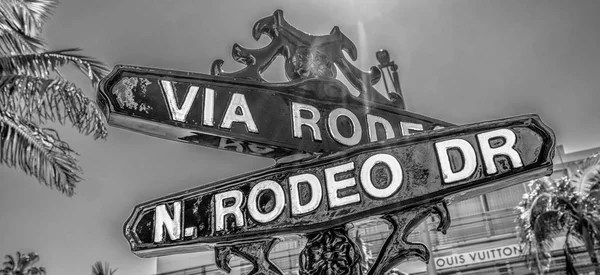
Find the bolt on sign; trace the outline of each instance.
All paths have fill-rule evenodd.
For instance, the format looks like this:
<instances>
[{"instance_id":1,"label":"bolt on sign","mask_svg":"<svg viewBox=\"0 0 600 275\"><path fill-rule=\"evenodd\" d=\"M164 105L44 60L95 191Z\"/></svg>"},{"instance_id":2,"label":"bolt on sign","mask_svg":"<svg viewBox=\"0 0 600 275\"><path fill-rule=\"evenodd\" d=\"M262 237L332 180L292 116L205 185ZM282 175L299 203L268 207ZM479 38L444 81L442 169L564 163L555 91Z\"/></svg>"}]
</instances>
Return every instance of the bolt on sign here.
<instances>
[{"instance_id":1,"label":"bolt on sign","mask_svg":"<svg viewBox=\"0 0 600 275\"><path fill-rule=\"evenodd\" d=\"M217 267L230 272L229 260L232 255L243 257L253 264L252 274L283 274L269 259L269 251L283 235L301 235L308 241L299 256L300 274L364 274L360 249L347 233L353 222L366 219L384 219L394 228L367 274L382 274L403 261L412 258L428 261L431 254L423 244L407 242L407 236L432 213L440 216L438 230L445 233L451 224L447 204L552 173L555 135L535 114L459 126L405 111L402 97L392 93L389 100L372 87L382 75L376 66L366 73L349 63L342 51L355 60L357 50L353 43L335 26L329 35L313 36L299 31L284 20L282 11L257 21L253 29L254 39L266 33L273 41L261 49L247 49L235 44L233 48L234 59L247 67L237 72L227 73L222 70L223 60L213 62L211 75L118 65L102 83L97 99L111 124L158 137L273 158L279 163L275 166L177 193L137 205L124 226L124 234L133 252L141 258L197 251L201 247L214 247ZM268 83L260 76L279 54L285 58L286 83ZM338 69L360 94L354 96L336 77Z\"/></svg>"}]
</instances>

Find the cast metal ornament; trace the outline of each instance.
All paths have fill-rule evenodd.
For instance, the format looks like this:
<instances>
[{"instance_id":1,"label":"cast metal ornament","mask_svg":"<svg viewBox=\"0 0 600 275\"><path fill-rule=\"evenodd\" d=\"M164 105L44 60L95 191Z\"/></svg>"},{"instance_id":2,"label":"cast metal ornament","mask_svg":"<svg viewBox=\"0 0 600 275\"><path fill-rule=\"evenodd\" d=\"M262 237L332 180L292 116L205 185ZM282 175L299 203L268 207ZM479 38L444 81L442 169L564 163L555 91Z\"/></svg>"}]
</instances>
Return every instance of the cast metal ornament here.
<instances>
[{"instance_id":1,"label":"cast metal ornament","mask_svg":"<svg viewBox=\"0 0 600 275\"><path fill-rule=\"evenodd\" d=\"M148 257L198 251L199 247L215 246L219 255L223 254L222 245L244 251L241 247L264 241L257 238L297 235L311 236L309 245L317 248L304 253L304 265L319 274L319 266L327 265L327 261L318 264L315 255L327 255L326 259L359 259L352 245L343 247L339 245L340 231L354 221L369 218L382 218L390 223L394 229L382 249L370 274L383 273L402 261L412 257L426 261L430 258L425 246L407 242L405 237L429 214L436 214L440 216L438 230L445 232L451 222L445 205L546 175L551 174L554 149L554 133L534 115L523 116L428 132L362 145L308 161L278 165L271 168L249 173L157 199L137 206L125 225L124 230L133 252L139 256ZM243 255L260 264L263 253L247 254ZM336 247L320 252L323 243ZM325 230L323 239L314 233Z\"/></svg>"},{"instance_id":2,"label":"cast metal ornament","mask_svg":"<svg viewBox=\"0 0 600 275\"><path fill-rule=\"evenodd\" d=\"M299 255L300 269L300 275L318 275L322 274L333 275L358 274L363 274L361 262L362 262L360 248L351 239L348 235L348 229L344 226L306 234L307 242L304 248Z\"/></svg>"},{"instance_id":3,"label":"cast metal ornament","mask_svg":"<svg viewBox=\"0 0 600 275\"><path fill-rule=\"evenodd\" d=\"M283 16L283 11L277 9L272 15L261 19L253 26L252 36L257 41L264 34L273 39L266 47L258 49L247 49L236 43L233 47L232 54L234 60L248 66L240 71L226 74L221 68L224 62L220 59L214 61L211 67L211 74L216 75L255 80L265 82L261 75L271 64L277 56L282 55L285 59L285 72L288 79L295 83L304 83L309 86L313 86L322 90L322 85L330 83L347 91L335 78L337 74L336 65L351 85L359 91L359 97L366 102L375 102L392 106L397 108L404 109L404 100L397 94L393 94L392 98L388 100L372 86L381 79L381 70L376 66L371 67L370 72L364 72L352 65L345 57L343 52L347 53L354 62L357 58L358 51L354 43L335 26L328 35L318 36L308 34L297 29L288 23Z\"/></svg>"},{"instance_id":4,"label":"cast metal ornament","mask_svg":"<svg viewBox=\"0 0 600 275\"><path fill-rule=\"evenodd\" d=\"M264 33L273 39L268 45L259 49L247 49L235 44L233 48L233 59L247 66L238 72L226 73L221 68L223 60L214 61L210 71L212 75L119 64L101 83L98 95L98 103L111 125L125 128L158 137L231 151L276 159L278 164L335 152L357 145L411 134L415 132L435 130L454 125L449 123L404 110L404 103L400 93L389 93L389 100L372 86L380 79L381 73L379 67L373 66L370 72L363 72L349 63L343 53L347 53L354 61L357 57L357 48L336 26L329 35L314 36L300 31L284 20L282 11L277 10L273 15L260 20L254 25L253 36L258 40ZM268 83L260 76L279 55L284 57L288 82ZM355 87L359 94L355 96L343 83L335 78L338 67L347 80Z\"/></svg>"},{"instance_id":5,"label":"cast metal ornament","mask_svg":"<svg viewBox=\"0 0 600 275\"><path fill-rule=\"evenodd\" d=\"M257 41L264 33L273 40L262 49L246 49L235 43L232 53L234 60L245 65L240 71L228 73L222 70L223 60L212 62L211 75L132 66L117 66L101 84L98 101L110 124L163 138L276 159L274 166L159 198L136 206L124 226L124 233L133 253L141 257L149 257L192 252L207 248L214 248L217 267L230 273L229 259L234 255L244 258L254 265L250 275L283 275L282 271L269 259L269 252L282 236L303 235L308 240L300 256L300 275L333 275L384 274L398 264L412 258L428 262L431 254L424 244L407 242L407 236L431 214L439 216L438 230L445 234L451 223L446 205L551 173L555 134L534 114L457 127L449 123L405 111L401 93L391 93L389 101L372 86L382 77L376 66L364 73L348 62L343 52L356 61L358 49L336 26L329 35L315 36L301 32L285 21L282 11L278 10L254 24L252 35ZM392 227L392 231L372 265L365 265L361 249L347 233L354 221L382 219ZM285 72L289 82L268 84L261 75L279 54L285 58ZM336 77L338 68L360 95L355 97Z\"/></svg>"},{"instance_id":6,"label":"cast metal ornament","mask_svg":"<svg viewBox=\"0 0 600 275\"><path fill-rule=\"evenodd\" d=\"M231 270L229 264L232 254L243 258L249 261L253 266L253 268L248 275L283 275L283 272L270 261L268 257L269 253L273 247L280 240L275 238L267 239L248 242L228 244L226 245L217 245L214 250L215 256L215 260L217 267L229 273Z\"/></svg>"}]
</instances>

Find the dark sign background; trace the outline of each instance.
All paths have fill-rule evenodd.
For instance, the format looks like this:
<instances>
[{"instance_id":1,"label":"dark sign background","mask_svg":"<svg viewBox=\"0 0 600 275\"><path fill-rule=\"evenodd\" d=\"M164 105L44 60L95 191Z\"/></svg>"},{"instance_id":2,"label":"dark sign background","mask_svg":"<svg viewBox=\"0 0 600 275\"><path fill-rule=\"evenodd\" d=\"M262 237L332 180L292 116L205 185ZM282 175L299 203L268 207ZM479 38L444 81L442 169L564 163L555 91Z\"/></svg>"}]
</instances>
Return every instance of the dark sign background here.
<instances>
[{"instance_id":1,"label":"dark sign background","mask_svg":"<svg viewBox=\"0 0 600 275\"><path fill-rule=\"evenodd\" d=\"M366 104L350 94L339 81L318 79L295 83L275 84L176 71L128 66L117 66L102 85L97 101L104 109L110 124L164 138L214 147L218 147L219 140L213 137L222 137L249 142L273 149L265 153L245 149L243 153L277 158L299 152L320 153L336 152L348 148L332 139L326 126L329 113L333 110L341 107L349 110L357 116L361 124L362 136L359 145L370 142L367 129L366 114L382 117L390 122L394 130L395 137L401 137L400 122L422 124L425 131L434 129L437 125L444 127L453 125L442 121L375 103ZM219 127L233 93L239 93L244 95L258 129L259 133L249 133L243 123L233 123L231 130ZM313 141L313 135L307 126L302 127L303 138L294 138L291 111L291 102L307 104L320 110L321 118L318 124L323 141ZM173 81L178 104L181 105L190 85L200 86L200 88L185 122L178 122L171 119L166 101L159 83L160 80ZM214 113L215 126L202 126L203 98L204 88L210 88L215 90ZM342 136L349 137L354 129L346 118L342 118L337 121ZM382 127L377 127L379 140L386 138Z\"/></svg>"},{"instance_id":2,"label":"dark sign background","mask_svg":"<svg viewBox=\"0 0 600 275\"><path fill-rule=\"evenodd\" d=\"M184 250L186 245L214 243L235 240L241 240L264 235L289 234L305 232L327 228L370 216L375 216L413 207L444 198L460 200L507 186L514 183L550 174L554 149L554 135L535 115L531 115L452 128L364 145L306 163L285 165L236 177L196 189L186 191L139 205L125 225L125 234L131 243L133 251L140 256L161 255L170 248ZM243 203L242 208L245 213L246 226L234 228L234 219L226 219L227 225L225 231L215 233L211 201L215 193L234 189L242 191L245 199L251 187L262 180L273 180L281 184L287 195L289 191L288 176L310 172L319 178L323 191L323 198L319 206L315 211L299 217L291 217L289 207L289 197L286 197L286 205L282 214L272 222L265 224L259 224L253 221ZM369 197L362 188L359 179L360 168L365 159L376 153L392 154L399 162L403 169L403 182L399 190L389 198L377 199ZM439 166L433 143L459 137L469 142L477 153L477 167L473 175L466 179L450 184L442 184ZM484 132L501 128L510 129L518 136L514 149L521 155L523 167L513 169L507 157L501 156L495 158L498 174L486 175L475 135ZM198 237L186 237L179 240L157 244L153 244L154 206L162 204L172 205L173 201L183 201L183 228L197 227ZM353 193L361 193L361 202L332 209L328 208L323 169L354 161L355 167L352 173L342 174L341 177L355 177L357 185L349 191L341 191L340 197Z\"/></svg>"}]
</instances>

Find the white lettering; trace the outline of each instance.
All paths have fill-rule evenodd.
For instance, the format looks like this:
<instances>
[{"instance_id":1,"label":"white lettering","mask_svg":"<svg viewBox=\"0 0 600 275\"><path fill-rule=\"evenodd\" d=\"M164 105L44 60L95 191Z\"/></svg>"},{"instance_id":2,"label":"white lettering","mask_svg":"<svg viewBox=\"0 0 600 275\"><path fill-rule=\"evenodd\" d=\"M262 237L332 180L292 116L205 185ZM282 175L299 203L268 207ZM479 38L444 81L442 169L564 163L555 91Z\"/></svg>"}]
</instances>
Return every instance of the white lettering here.
<instances>
[{"instance_id":1,"label":"white lettering","mask_svg":"<svg viewBox=\"0 0 600 275\"><path fill-rule=\"evenodd\" d=\"M176 96L173 88L173 84L171 81L161 80L160 82L164 94L167 100L167 103L172 119L177 121L184 122L190 110L196 96L199 88L196 86L191 86L189 87L181 107L182 108L178 107Z\"/></svg>"},{"instance_id":2,"label":"white lettering","mask_svg":"<svg viewBox=\"0 0 600 275\"><path fill-rule=\"evenodd\" d=\"M215 231L220 231L224 230L226 226L225 221L226 223L225 216L230 214L234 215L235 219L236 226L241 227L245 225L244 217L242 212L240 208L243 199L243 195L241 191L236 190L232 190L227 192L217 193L214 197L215 221ZM225 199L232 199L235 201L232 205L225 207L224 204Z\"/></svg>"},{"instance_id":3,"label":"white lettering","mask_svg":"<svg viewBox=\"0 0 600 275\"><path fill-rule=\"evenodd\" d=\"M163 242L165 238L164 233L164 226L171 240L176 240L180 239L181 235L181 202L173 202L173 218L169 213L165 204L156 206L155 211L154 242L157 243Z\"/></svg>"},{"instance_id":4,"label":"white lettering","mask_svg":"<svg viewBox=\"0 0 600 275\"><path fill-rule=\"evenodd\" d=\"M475 172L477 163L475 151L470 143L462 139L453 139L435 143L438 160L440 164L443 179L444 183L452 183L470 177ZM458 171L454 172L451 165L451 161L448 152L451 149L456 149L460 151L462 157L463 167Z\"/></svg>"},{"instance_id":5,"label":"white lettering","mask_svg":"<svg viewBox=\"0 0 600 275\"><path fill-rule=\"evenodd\" d=\"M402 136L407 136L412 134L410 130L423 131L423 125L415 123L404 122L400 122Z\"/></svg>"},{"instance_id":6,"label":"white lettering","mask_svg":"<svg viewBox=\"0 0 600 275\"><path fill-rule=\"evenodd\" d=\"M285 197L284 192L282 188L277 182L270 180L264 180L253 186L249 193L248 200L248 211L251 217L255 220L260 223L265 223L270 222L276 219L282 212L284 208L285 204ZM274 202L274 207L267 213L262 213L258 208L258 200L259 196L262 192L268 190L273 192L271 198Z\"/></svg>"},{"instance_id":7,"label":"white lettering","mask_svg":"<svg viewBox=\"0 0 600 275\"><path fill-rule=\"evenodd\" d=\"M494 160L495 156L503 155L509 158L514 168L518 168L523 166L521 158L518 152L513 147L516 142L516 135L510 129L500 129L488 132L477 135L481 152L483 157L483 161L486 167L487 174L494 174L498 172ZM490 140L496 138L503 138L505 142L503 145L496 148L491 148Z\"/></svg>"},{"instance_id":8,"label":"white lettering","mask_svg":"<svg viewBox=\"0 0 600 275\"><path fill-rule=\"evenodd\" d=\"M214 104L215 94L214 90L209 88L205 88L204 100L203 121L203 125L208 126L214 126Z\"/></svg>"},{"instance_id":9,"label":"white lettering","mask_svg":"<svg viewBox=\"0 0 600 275\"><path fill-rule=\"evenodd\" d=\"M338 191L350 187L357 185L354 177L349 178L338 181L335 179L335 175L345 172L352 171L354 168L354 162L344 164L324 169L325 177L326 189L328 194L329 206L332 208L342 206L356 202L360 202L360 194L356 193L348 196L342 197L338 197Z\"/></svg>"},{"instance_id":10,"label":"white lettering","mask_svg":"<svg viewBox=\"0 0 600 275\"><path fill-rule=\"evenodd\" d=\"M254 121L246 100L244 94L234 93L229 104L228 108L225 113L225 115L221 124L221 128L231 129L233 122L240 122L245 124L249 132L258 133L258 130ZM239 110L241 114L237 114Z\"/></svg>"},{"instance_id":11,"label":"white lettering","mask_svg":"<svg viewBox=\"0 0 600 275\"><path fill-rule=\"evenodd\" d=\"M376 198L386 198L392 196L401 186L403 178L403 170L396 158L388 154L376 154L366 159L361 168L360 174L361 184L365 191L370 195ZM374 186L371 175L371 170L378 164L386 165L391 173L390 181L388 186L381 189Z\"/></svg>"},{"instance_id":12,"label":"white lettering","mask_svg":"<svg viewBox=\"0 0 600 275\"><path fill-rule=\"evenodd\" d=\"M289 177L290 191L291 212L293 216L304 214L310 212L314 210L319 206L322 199L322 189L319 180L316 176L311 174L306 173L304 174L296 175ZM303 194L310 194L310 201L303 205L302 206L300 200L299 185L301 183L307 183L310 189L309 193L307 192Z\"/></svg>"},{"instance_id":13,"label":"white lettering","mask_svg":"<svg viewBox=\"0 0 600 275\"><path fill-rule=\"evenodd\" d=\"M360 141L362 136L362 128L360 123L357 117L353 113L346 109L342 108L338 108L330 112L328 119L328 129L333 139L340 143L344 145L351 146L357 145ZM338 129L337 122L341 116L344 116L351 120L352 126L352 133L350 137L346 137L342 136Z\"/></svg>"},{"instance_id":14,"label":"white lettering","mask_svg":"<svg viewBox=\"0 0 600 275\"><path fill-rule=\"evenodd\" d=\"M368 114L367 115L366 117L367 121L367 126L368 128L370 141L373 142L378 141L377 133L376 128L376 124L378 123L383 126L386 135L385 139L390 139L395 137L391 123L385 119L381 117Z\"/></svg>"},{"instance_id":15,"label":"white lettering","mask_svg":"<svg viewBox=\"0 0 600 275\"><path fill-rule=\"evenodd\" d=\"M311 130L313 134L314 140L321 141L322 139L320 130L317 123L320 119L320 114L318 110L314 107L310 105L292 102L292 112L293 134L294 138L302 138L302 125L308 126ZM311 113L311 118L305 118L301 117L301 111L305 111Z\"/></svg>"}]
</instances>

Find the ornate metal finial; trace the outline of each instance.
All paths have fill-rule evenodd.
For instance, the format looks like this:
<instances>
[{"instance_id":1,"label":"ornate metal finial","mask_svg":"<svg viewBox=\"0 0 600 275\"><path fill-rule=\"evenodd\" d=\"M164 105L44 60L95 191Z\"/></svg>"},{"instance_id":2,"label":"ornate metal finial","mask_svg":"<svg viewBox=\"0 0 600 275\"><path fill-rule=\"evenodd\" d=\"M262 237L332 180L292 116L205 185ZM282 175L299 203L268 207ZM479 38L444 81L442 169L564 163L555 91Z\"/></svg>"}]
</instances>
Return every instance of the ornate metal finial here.
<instances>
[{"instance_id":1,"label":"ornate metal finial","mask_svg":"<svg viewBox=\"0 0 600 275\"><path fill-rule=\"evenodd\" d=\"M313 80L328 82L332 82L351 96L343 84L335 79L337 72L336 66L346 78L359 92L358 97L368 102L375 102L404 109L404 103L401 97L393 97L390 101L386 98L373 87L381 78L381 71L377 66L373 66L368 73L364 72L357 68L348 61L342 52L347 53L354 62L357 58L357 48L348 37L343 34L337 26L333 28L330 34L319 36L312 35L302 32L291 25L284 19L282 10L276 10L272 16L265 17L256 22L253 28L253 36L256 41L264 34L268 35L272 40L267 46L259 49L247 49L236 43L233 47L232 54L234 60L247 66L247 67L236 72L227 73L222 70L223 60L219 59L214 61L211 67L211 74L266 82L261 75L271 64L277 56L282 55L285 59L285 72L290 84L304 84L308 81Z\"/></svg>"},{"instance_id":2,"label":"ornate metal finial","mask_svg":"<svg viewBox=\"0 0 600 275\"><path fill-rule=\"evenodd\" d=\"M384 84L385 88L389 98L399 101L404 102L404 98L402 92L399 79L398 71L398 66L395 62L390 59L390 56L388 51L384 49L380 49L380 50L376 52L376 57L379 63L378 68L383 72L382 77ZM387 73L389 80L386 79L385 71ZM388 86L388 80L391 83ZM391 90L389 86L393 86Z\"/></svg>"}]
</instances>

